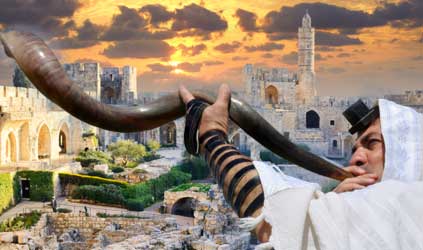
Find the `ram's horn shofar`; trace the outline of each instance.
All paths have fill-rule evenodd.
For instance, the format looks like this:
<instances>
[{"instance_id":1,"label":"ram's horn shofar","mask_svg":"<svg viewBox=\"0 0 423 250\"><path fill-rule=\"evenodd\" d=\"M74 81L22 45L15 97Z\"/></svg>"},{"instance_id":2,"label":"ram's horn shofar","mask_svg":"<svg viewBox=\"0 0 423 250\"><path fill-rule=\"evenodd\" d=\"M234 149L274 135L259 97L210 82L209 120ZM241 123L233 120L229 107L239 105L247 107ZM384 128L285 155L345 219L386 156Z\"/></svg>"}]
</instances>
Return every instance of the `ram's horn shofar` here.
<instances>
[{"instance_id":1,"label":"ram's horn shofar","mask_svg":"<svg viewBox=\"0 0 423 250\"><path fill-rule=\"evenodd\" d=\"M149 104L141 106L125 107L106 105L85 94L78 85L70 80L54 54L42 40L34 35L29 33L11 31L6 33L1 33L0 37L7 55L15 59L18 65L29 79L37 88L41 92L52 101L69 113L81 120L95 126L108 130L120 132L132 132L152 129L183 116L185 111L184 105L177 93L160 98ZM247 104L239 99L231 97L230 118L248 134L268 149L293 163L318 174L339 180L342 180L352 175L327 161L298 147L278 132ZM194 96L210 103L215 102L215 95L195 92Z\"/></svg>"}]
</instances>

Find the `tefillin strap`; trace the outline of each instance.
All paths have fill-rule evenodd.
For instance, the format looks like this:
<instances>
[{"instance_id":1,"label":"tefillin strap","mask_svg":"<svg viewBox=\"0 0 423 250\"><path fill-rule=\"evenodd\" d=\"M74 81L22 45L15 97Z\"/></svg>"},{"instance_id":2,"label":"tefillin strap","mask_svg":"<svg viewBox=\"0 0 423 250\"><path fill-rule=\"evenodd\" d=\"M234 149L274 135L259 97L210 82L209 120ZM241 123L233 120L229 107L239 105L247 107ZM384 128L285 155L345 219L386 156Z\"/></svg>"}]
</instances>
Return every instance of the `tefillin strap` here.
<instances>
[{"instance_id":1,"label":"tefillin strap","mask_svg":"<svg viewBox=\"0 0 423 250\"><path fill-rule=\"evenodd\" d=\"M186 119L184 135L184 143L187 150L190 154L198 156L199 154L200 145L198 137L198 130L202 115L203 111L208 105L208 104L198 99L194 99L187 103L186 108L187 112L186 113Z\"/></svg>"}]
</instances>

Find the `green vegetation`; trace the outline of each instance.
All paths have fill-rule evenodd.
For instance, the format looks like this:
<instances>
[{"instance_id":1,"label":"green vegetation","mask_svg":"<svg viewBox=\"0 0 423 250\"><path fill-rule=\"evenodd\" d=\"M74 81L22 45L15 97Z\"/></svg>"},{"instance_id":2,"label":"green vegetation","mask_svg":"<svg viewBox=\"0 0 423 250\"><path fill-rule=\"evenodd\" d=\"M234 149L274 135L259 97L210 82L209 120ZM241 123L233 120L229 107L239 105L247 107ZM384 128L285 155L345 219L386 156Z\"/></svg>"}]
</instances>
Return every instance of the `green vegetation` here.
<instances>
[{"instance_id":1,"label":"green vegetation","mask_svg":"<svg viewBox=\"0 0 423 250\"><path fill-rule=\"evenodd\" d=\"M53 172L47 171L34 171L29 170L25 171L21 171L17 172L17 175L22 178L26 178L30 180L30 201L47 201L51 200L54 194L53 176Z\"/></svg>"},{"instance_id":2,"label":"green vegetation","mask_svg":"<svg viewBox=\"0 0 423 250\"><path fill-rule=\"evenodd\" d=\"M177 192L184 191L188 190L193 187L197 187L199 192L207 193L210 189L211 188L211 184L192 183L184 183L170 190L172 192Z\"/></svg>"},{"instance_id":3,"label":"green vegetation","mask_svg":"<svg viewBox=\"0 0 423 250\"><path fill-rule=\"evenodd\" d=\"M160 149L161 146L159 142L155 140L151 140L147 141L147 147L148 151L154 152L152 153L154 154L156 153L158 149Z\"/></svg>"},{"instance_id":4,"label":"green vegetation","mask_svg":"<svg viewBox=\"0 0 423 250\"><path fill-rule=\"evenodd\" d=\"M128 199L126 203L126 208L131 211L143 211L144 209L144 203L146 203L142 200L134 199Z\"/></svg>"},{"instance_id":5,"label":"green vegetation","mask_svg":"<svg viewBox=\"0 0 423 250\"><path fill-rule=\"evenodd\" d=\"M95 185L95 186L103 184L111 184L116 185L121 187L125 187L128 185L126 182L110 179L103 178L94 176L90 176L77 174L63 173L59 173L59 177L62 185L65 186L69 184L78 185L76 186L89 185Z\"/></svg>"},{"instance_id":6,"label":"green vegetation","mask_svg":"<svg viewBox=\"0 0 423 250\"><path fill-rule=\"evenodd\" d=\"M126 199L135 199L143 203L144 207L147 207L151 205L156 201L163 199L164 192L170 188L181 184L190 181L191 177L189 174L185 173L174 167L168 173L164 174L157 178L149 180L145 182L129 186L123 191L123 193Z\"/></svg>"},{"instance_id":7,"label":"green vegetation","mask_svg":"<svg viewBox=\"0 0 423 250\"><path fill-rule=\"evenodd\" d=\"M111 184L105 184L97 186L91 185L85 185L77 187L72 194L72 198L90 200L101 203L115 204L124 205L125 203L125 199L123 196L121 188L115 185Z\"/></svg>"},{"instance_id":8,"label":"green vegetation","mask_svg":"<svg viewBox=\"0 0 423 250\"><path fill-rule=\"evenodd\" d=\"M287 160L268 150L262 150L264 151L260 151L260 159L263 161L267 161L272 162L272 163L277 165L284 164L289 164L291 163ZM310 151L310 149L307 145L303 144L296 145L304 150L309 151Z\"/></svg>"},{"instance_id":9,"label":"green vegetation","mask_svg":"<svg viewBox=\"0 0 423 250\"><path fill-rule=\"evenodd\" d=\"M130 210L141 211L146 207L150 206L156 201L163 199L164 193L167 190L173 187L190 181L191 177L189 174L183 172L176 168L172 168L168 173L162 175L157 178L133 185L129 185L125 182L84 175L61 173L59 175L62 185L72 184L78 186L72 194L72 198L79 199L85 199L103 203L123 205Z\"/></svg>"},{"instance_id":10,"label":"green vegetation","mask_svg":"<svg viewBox=\"0 0 423 250\"><path fill-rule=\"evenodd\" d=\"M0 232L3 232L18 231L31 228L34 225L38 222L41 216L41 213L37 211L34 211L28 214L23 214L16 217L12 219L9 219L5 221L0 224Z\"/></svg>"},{"instance_id":11,"label":"green vegetation","mask_svg":"<svg viewBox=\"0 0 423 250\"><path fill-rule=\"evenodd\" d=\"M58 208L57 211L59 213L70 213L73 211L71 209L65 208Z\"/></svg>"},{"instance_id":12,"label":"green vegetation","mask_svg":"<svg viewBox=\"0 0 423 250\"><path fill-rule=\"evenodd\" d=\"M15 200L17 199L13 197L16 195L14 184L14 182L10 173L1 173L0 176L0 214L6 209L10 207L14 202L14 198Z\"/></svg>"},{"instance_id":13,"label":"green vegetation","mask_svg":"<svg viewBox=\"0 0 423 250\"><path fill-rule=\"evenodd\" d=\"M122 160L122 166L126 166L128 162L136 162L142 159L146 154L146 150L145 146L136 143L130 140L122 140L115 143L108 145L108 151L112 153L111 154L115 161L117 157L118 158Z\"/></svg>"},{"instance_id":14,"label":"green vegetation","mask_svg":"<svg viewBox=\"0 0 423 250\"><path fill-rule=\"evenodd\" d=\"M76 161L80 162L83 167L87 167L98 164L108 164L112 160L110 156L108 154L101 151L88 150L86 151L81 151L75 159Z\"/></svg>"},{"instance_id":15,"label":"green vegetation","mask_svg":"<svg viewBox=\"0 0 423 250\"><path fill-rule=\"evenodd\" d=\"M114 173L120 173L125 171L126 170L122 167L118 166L111 168L111 171Z\"/></svg>"},{"instance_id":16,"label":"green vegetation","mask_svg":"<svg viewBox=\"0 0 423 250\"><path fill-rule=\"evenodd\" d=\"M93 176L102 177L100 178L112 179L113 177L114 176L108 175L102 171L98 170L95 170L89 169L86 171L86 175Z\"/></svg>"},{"instance_id":17,"label":"green vegetation","mask_svg":"<svg viewBox=\"0 0 423 250\"><path fill-rule=\"evenodd\" d=\"M191 174L192 178L192 180L197 180L206 178L209 176L210 172L209 168L205 160L200 157L193 156L184 151L183 155L184 159L182 163L176 167L178 168L178 169L186 173L187 173Z\"/></svg>"}]
</instances>

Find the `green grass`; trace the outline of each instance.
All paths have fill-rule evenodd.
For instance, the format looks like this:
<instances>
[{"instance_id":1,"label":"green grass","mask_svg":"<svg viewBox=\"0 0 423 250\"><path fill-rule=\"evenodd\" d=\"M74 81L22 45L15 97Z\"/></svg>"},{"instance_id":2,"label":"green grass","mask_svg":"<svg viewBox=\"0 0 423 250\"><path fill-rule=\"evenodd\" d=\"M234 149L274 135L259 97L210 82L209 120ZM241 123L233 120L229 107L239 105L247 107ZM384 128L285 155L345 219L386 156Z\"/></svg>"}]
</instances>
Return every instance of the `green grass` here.
<instances>
[{"instance_id":1,"label":"green grass","mask_svg":"<svg viewBox=\"0 0 423 250\"><path fill-rule=\"evenodd\" d=\"M193 187L197 187L199 188L199 192L203 192L206 193L210 190L211 186L211 184L207 184L193 183L184 183L170 190L172 192L177 192L184 191L188 190Z\"/></svg>"}]
</instances>

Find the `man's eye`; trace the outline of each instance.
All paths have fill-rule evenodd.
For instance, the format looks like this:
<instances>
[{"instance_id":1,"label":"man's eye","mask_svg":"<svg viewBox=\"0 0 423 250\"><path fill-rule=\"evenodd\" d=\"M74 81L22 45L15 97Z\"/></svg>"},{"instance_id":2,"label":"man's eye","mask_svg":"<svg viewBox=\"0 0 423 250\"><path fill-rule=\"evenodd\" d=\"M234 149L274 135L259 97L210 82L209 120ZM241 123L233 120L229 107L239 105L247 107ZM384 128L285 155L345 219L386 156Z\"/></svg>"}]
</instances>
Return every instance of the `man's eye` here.
<instances>
[{"instance_id":1,"label":"man's eye","mask_svg":"<svg viewBox=\"0 0 423 250\"><path fill-rule=\"evenodd\" d=\"M378 139L370 139L368 143L369 148L371 148L375 146L376 145L382 141Z\"/></svg>"}]
</instances>

